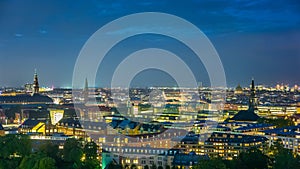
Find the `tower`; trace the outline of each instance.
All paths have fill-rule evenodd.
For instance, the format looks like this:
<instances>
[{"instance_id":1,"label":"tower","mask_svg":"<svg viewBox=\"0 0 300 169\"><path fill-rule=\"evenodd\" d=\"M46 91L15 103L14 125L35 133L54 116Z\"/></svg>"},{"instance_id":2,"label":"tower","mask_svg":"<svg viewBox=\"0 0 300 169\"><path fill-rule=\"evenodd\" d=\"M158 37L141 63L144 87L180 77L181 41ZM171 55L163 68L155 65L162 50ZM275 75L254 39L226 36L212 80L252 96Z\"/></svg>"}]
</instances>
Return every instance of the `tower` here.
<instances>
[{"instance_id":1,"label":"tower","mask_svg":"<svg viewBox=\"0 0 300 169\"><path fill-rule=\"evenodd\" d=\"M89 91L88 88L88 81L86 77L85 82L84 89L83 90L83 94L84 102L86 103L88 100Z\"/></svg>"},{"instance_id":2,"label":"tower","mask_svg":"<svg viewBox=\"0 0 300 169\"><path fill-rule=\"evenodd\" d=\"M257 110L257 100L255 90L254 78L252 78L250 93L249 102L249 110Z\"/></svg>"},{"instance_id":3,"label":"tower","mask_svg":"<svg viewBox=\"0 0 300 169\"><path fill-rule=\"evenodd\" d=\"M38 94L39 92L39 86L38 77L36 69L35 70L34 76L33 89L33 94Z\"/></svg>"}]
</instances>

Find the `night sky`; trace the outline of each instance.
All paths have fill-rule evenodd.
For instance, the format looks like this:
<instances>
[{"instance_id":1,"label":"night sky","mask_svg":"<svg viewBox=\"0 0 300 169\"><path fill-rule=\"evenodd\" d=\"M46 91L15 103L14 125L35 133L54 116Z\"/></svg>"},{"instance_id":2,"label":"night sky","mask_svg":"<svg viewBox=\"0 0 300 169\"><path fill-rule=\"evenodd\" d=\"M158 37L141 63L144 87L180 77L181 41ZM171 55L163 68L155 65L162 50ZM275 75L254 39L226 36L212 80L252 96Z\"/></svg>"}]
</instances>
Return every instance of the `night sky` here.
<instances>
[{"instance_id":1,"label":"night sky","mask_svg":"<svg viewBox=\"0 0 300 169\"><path fill-rule=\"evenodd\" d=\"M235 86L239 83L244 86L249 85L251 77L255 77L257 83L271 85L282 83L293 85L300 84L300 2L296 0L263 0L259 1L247 0L243 1L237 0L212 0L204 1L144 0L130 1L120 0L116 1L88 0L23 0L0 0L0 86L21 86L26 83L32 82L34 69L38 70L41 86L69 87L72 83L72 75L76 59L83 45L94 32L109 22L122 16L139 12L161 12L173 14L183 18L194 24L206 34L215 47L223 63L226 75L228 86ZM108 54L99 70L97 78L97 86L108 86L113 70L124 57L132 52L148 47L159 47L172 50L188 63L199 80L207 83L207 75L201 63L189 58L190 54L184 45L165 37L147 35L130 38L119 44ZM149 70L137 76L133 83L137 86L150 85L172 85L173 81L171 77L164 73L154 70Z\"/></svg>"}]
</instances>

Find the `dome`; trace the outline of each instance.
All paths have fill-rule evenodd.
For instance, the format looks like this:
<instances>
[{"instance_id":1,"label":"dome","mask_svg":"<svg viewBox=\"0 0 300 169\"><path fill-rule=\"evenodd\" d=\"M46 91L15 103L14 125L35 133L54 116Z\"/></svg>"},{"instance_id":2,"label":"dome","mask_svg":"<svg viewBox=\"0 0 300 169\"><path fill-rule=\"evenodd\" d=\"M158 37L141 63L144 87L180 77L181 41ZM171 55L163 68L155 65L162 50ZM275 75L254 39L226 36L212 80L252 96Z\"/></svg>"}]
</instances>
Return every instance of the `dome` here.
<instances>
[{"instance_id":1,"label":"dome","mask_svg":"<svg viewBox=\"0 0 300 169\"><path fill-rule=\"evenodd\" d=\"M239 94L243 93L243 89L240 85L240 83L235 89L235 94Z\"/></svg>"}]
</instances>

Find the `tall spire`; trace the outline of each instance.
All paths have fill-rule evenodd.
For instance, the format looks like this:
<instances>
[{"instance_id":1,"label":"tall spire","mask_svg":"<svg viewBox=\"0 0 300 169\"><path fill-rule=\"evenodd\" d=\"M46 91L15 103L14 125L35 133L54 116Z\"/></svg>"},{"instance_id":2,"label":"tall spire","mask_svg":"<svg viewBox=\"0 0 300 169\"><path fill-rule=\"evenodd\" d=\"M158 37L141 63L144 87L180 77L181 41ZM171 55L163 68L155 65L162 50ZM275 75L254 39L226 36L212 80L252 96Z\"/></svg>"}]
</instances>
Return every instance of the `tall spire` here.
<instances>
[{"instance_id":1,"label":"tall spire","mask_svg":"<svg viewBox=\"0 0 300 169\"><path fill-rule=\"evenodd\" d=\"M254 79L252 76L251 90L255 90Z\"/></svg>"},{"instance_id":2,"label":"tall spire","mask_svg":"<svg viewBox=\"0 0 300 169\"><path fill-rule=\"evenodd\" d=\"M88 88L88 81L86 77L85 82L85 83L83 91L84 102L86 103L88 100L89 91Z\"/></svg>"},{"instance_id":3,"label":"tall spire","mask_svg":"<svg viewBox=\"0 0 300 169\"><path fill-rule=\"evenodd\" d=\"M257 108L257 100L255 90L254 78L252 78L251 87L251 91L249 99L249 109L254 110L258 109Z\"/></svg>"},{"instance_id":4,"label":"tall spire","mask_svg":"<svg viewBox=\"0 0 300 169\"><path fill-rule=\"evenodd\" d=\"M34 78L33 87L33 94L35 94L39 93L39 85L37 71L35 68Z\"/></svg>"},{"instance_id":5,"label":"tall spire","mask_svg":"<svg viewBox=\"0 0 300 169\"><path fill-rule=\"evenodd\" d=\"M86 77L85 79L85 83L84 90L88 90L88 81Z\"/></svg>"}]
</instances>

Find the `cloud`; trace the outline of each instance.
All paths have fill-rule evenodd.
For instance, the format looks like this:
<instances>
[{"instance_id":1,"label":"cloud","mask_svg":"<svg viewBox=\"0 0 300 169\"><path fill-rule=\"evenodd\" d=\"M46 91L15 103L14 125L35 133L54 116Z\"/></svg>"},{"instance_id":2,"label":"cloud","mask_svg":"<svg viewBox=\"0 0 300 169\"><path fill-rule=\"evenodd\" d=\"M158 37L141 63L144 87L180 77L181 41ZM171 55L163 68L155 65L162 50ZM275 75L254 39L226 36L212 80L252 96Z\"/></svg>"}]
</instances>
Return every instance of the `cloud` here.
<instances>
[{"instance_id":1,"label":"cloud","mask_svg":"<svg viewBox=\"0 0 300 169\"><path fill-rule=\"evenodd\" d=\"M14 37L15 35L15 37L19 38L23 37L23 34L19 33L15 33Z\"/></svg>"}]
</instances>

